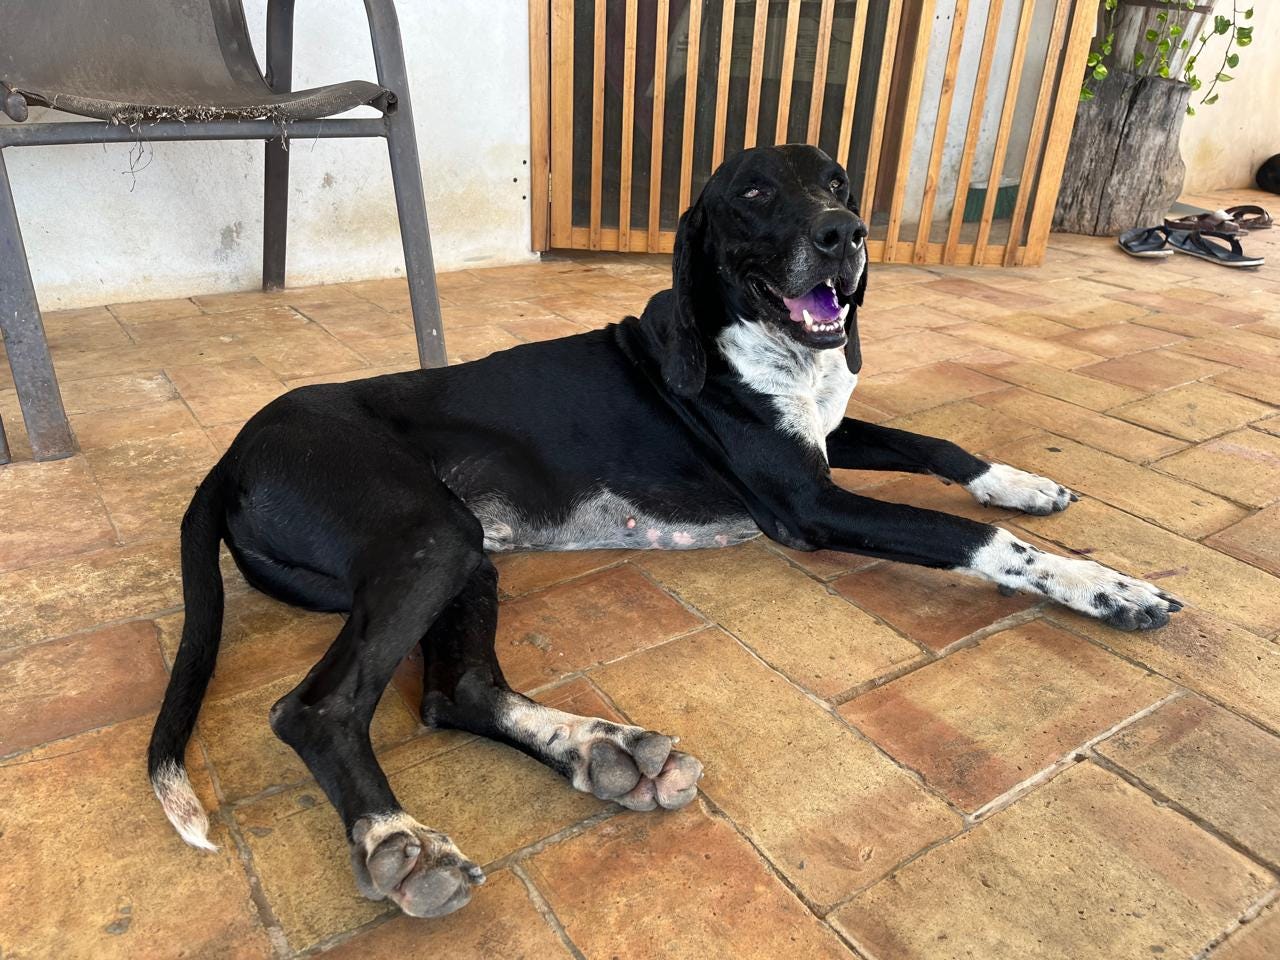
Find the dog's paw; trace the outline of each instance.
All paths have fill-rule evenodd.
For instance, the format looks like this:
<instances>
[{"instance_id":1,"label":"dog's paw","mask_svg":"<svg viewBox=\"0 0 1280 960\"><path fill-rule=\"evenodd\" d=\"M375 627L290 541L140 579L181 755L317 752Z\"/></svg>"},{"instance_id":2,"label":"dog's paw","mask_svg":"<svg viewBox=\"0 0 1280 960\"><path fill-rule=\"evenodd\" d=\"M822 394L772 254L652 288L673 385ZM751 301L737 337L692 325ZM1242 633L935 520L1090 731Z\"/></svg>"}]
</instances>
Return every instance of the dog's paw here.
<instances>
[{"instance_id":1,"label":"dog's paw","mask_svg":"<svg viewBox=\"0 0 1280 960\"><path fill-rule=\"evenodd\" d=\"M996 463L989 466L988 470L964 486L981 505L1016 509L1029 514L1044 515L1062 511L1072 502L1078 499L1074 493L1052 480L1026 472L1010 466Z\"/></svg>"},{"instance_id":2,"label":"dog's paw","mask_svg":"<svg viewBox=\"0 0 1280 960\"><path fill-rule=\"evenodd\" d=\"M650 731L640 731L603 721L589 721L589 731L575 751L577 758L573 779L574 786L601 799L611 800L632 810L677 809L689 803L696 794L697 785L703 774L702 764L692 756L672 749L676 739Z\"/></svg>"},{"instance_id":3,"label":"dog's paw","mask_svg":"<svg viewBox=\"0 0 1280 960\"><path fill-rule=\"evenodd\" d=\"M1104 573L1095 579L1097 589L1089 599L1089 610L1084 611L1116 628L1127 631L1152 629L1167 625L1170 615L1182 609L1182 602L1147 582L1123 575L1094 563Z\"/></svg>"},{"instance_id":4,"label":"dog's paw","mask_svg":"<svg viewBox=\"0 0 1280 960\"><path fill-rule=\"evenodd\" d=\"M1040 594L1079 612L1099 619L1119 629L1128 630L1154 629L1167 624L1170 615L1182 609L1182 602L1148 582L1122 574L1093 561L1050 554L1020 540L1005 530L997 528L990 541L975 554L969 570L994 581L1005 591L1023 590Z\"/></svg>"},{"instance_id":5,"label":"dog's paw","mask_svg":"<svg viewBox=\"0 0 1280 960\"><path fill-rule=\"evenodd\" d=\"M439 917L455 911L470 901L472 888L485 880L483 870L464 856L446 835L421 824L403 812L363 818L356 823L352 834L351 857L357 885L365 896L374 900L391 899L405 914L416 917Z\"/></svg>"}]
</instances>

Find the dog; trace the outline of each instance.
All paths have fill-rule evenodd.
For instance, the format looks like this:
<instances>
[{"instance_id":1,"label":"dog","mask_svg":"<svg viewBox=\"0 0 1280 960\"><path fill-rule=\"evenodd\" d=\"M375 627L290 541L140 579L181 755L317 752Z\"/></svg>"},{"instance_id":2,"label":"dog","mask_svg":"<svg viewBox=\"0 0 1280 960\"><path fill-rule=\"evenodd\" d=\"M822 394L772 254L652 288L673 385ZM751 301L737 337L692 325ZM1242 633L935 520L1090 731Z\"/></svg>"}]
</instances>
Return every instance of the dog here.
<instances>
[{"instance_id":1,"label":"dog","mask_svg":"<svg viewBox=\"0 0 1280 960\"><path fill-rule=\"evenodd\" d=\"M843 168L813 146L790 145L746 150L722 164L678 224L670 288L655 295L638 318L557 340L521 345L468 364L292 390L253 416L198 488L181 525L181 563L187 619L150 747L149 774L163 809L184 840L209 849L208 822L184 770L184 752L215 664L223 612L219 544L224 541L249 584L290 604L350 615L327 654L269 713L271 728L301 757L343 820L357 887L372 899L391 899L409 916L438 917L464 905L484 873L446 836L403 811L374 755L368 728L376 705L400 660L420 645L424 663L423 722L502 740L562 774L574 787L634 810L681 807L694 797L703 768L666 734L545 708L507 686L495 650L497 575L490 554L516 550L720 548L762 535L798 550L832 549L966 573L1046 597L1123 629L1158 628L1182 605L1156 587L1083 559L1048 554L994 525L851 494L832 481L831 468L928 473L962 486L982 504L1046 515L1066 508L1075 495L1051 480L979 459L948 442L844 417L862 365L856 317L867 287L867 234Z\"/></svg>"}]
</instances>

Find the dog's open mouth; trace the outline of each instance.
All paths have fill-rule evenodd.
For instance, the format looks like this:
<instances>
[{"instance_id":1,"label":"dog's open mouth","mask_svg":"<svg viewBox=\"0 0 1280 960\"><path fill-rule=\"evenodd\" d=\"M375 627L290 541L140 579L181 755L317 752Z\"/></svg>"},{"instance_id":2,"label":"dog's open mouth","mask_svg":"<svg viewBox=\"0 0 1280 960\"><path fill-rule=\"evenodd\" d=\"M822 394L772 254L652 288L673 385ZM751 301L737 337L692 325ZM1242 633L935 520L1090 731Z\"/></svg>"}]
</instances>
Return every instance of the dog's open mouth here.
<instances>
[{"instance_id":1,"label":"dog's open mouth","mask_svg":"<svg viewBox=\"0 0 1280 960\"><path fill-rule=\"evenodd\" d=\"M781 297L782 301L789 311L792 322L802 324L806 333L813 334L828 334L841 331L851 306L847 303L841 305L833 279L828 279L819 284L806 293L796 298Z\"/></svg>"},{"instance_id":2,"label":"dog's open mouth","mask_svg":"<svg viewBox=\"0 0 1280 960\"><path fill-rule=\"evenodd\" d=\"M844 339L844 323L852 306L842 294L842 277L832 277L822 281L806 292L794 297L788 297L770 284L767 288L770 298L785 310L801 339L816 345L831 345Z\"/></svg>"}]
</instances>

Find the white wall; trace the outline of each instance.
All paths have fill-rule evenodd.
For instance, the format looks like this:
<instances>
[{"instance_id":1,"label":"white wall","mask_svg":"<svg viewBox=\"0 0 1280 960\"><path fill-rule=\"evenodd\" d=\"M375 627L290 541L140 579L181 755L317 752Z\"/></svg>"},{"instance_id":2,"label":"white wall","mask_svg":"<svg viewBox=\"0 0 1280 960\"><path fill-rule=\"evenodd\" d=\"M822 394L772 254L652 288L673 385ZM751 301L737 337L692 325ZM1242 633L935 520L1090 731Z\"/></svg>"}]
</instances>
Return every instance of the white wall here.
<instances>
[{"instance_id":1,"label":"white wall","mask_svg":"<svg viewBox=\"0 0 1280 960\"><path fill-rule=\"evenodd\" d=\"M141 153L127 144L6 149L5 153L38 295L44 309L254 288L259 283L261 250L262 144L245 142L147 144ZM529 260L529 163L528 9L526 0L398 0L436 262L439 270ZM404 269L384 141L376 140L292 141L288 283L298 285L403 275ZM297 4L294 89L347 79L376 78L362 0L313 0ZM266 0L246 0L247 13L260 59ZM50 110L33 110L31 121L66 118Z\"/></svg>"},{"instance_id":2,"label":"white wall","mask_svg":"<svg viewBox=\"0 0 1280 960\"><path fill-rule=\"evenodd\" d=\"M1179 147L1187 168L1185 191L1191 193L1254 185L1255 171L1265 159L1280 152L1280 107L1276 99L1280 89L1280 4L1272 0L1253 0L1254 43L1240 50L1239 67L1228 71L1236 79L1218 85L1219 102L1207 107L1198 104L1205 90L1192 95L1197 114L1186 118L1182 128ZM1201 78L1211 77L1222 60L1226 38L1215 36L1197 62ZM1215 12L1230 14L1230 3L1219 0Z\"/></svg>"}]
</instances>

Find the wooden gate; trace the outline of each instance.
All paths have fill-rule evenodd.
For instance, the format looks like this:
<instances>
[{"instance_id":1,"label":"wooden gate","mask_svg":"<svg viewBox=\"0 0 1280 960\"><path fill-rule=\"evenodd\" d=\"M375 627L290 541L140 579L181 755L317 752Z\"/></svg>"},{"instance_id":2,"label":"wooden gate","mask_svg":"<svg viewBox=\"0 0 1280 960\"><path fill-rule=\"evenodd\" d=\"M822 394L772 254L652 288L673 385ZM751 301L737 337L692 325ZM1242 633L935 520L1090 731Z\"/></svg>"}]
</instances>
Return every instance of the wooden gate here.
<instances>
[{"instance_id":1,"label":"wooden gate","mask_svg":"<svg viewBox=\"0 0 1280 960\"><path fill-rule=\"evenodd\" d=\"M530 0L533 111L533 247L669 253L679 216L724 157L751 145L790 142L816 143L845 166L870 228L869 256L883 263L1033 264L1042 261L1099 0Z\"/></svg>"}]
</instances>

